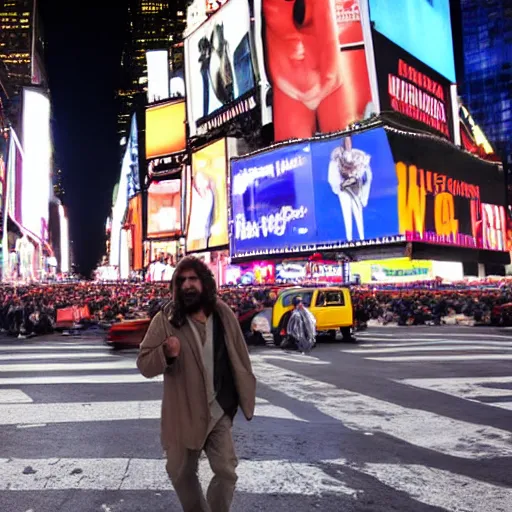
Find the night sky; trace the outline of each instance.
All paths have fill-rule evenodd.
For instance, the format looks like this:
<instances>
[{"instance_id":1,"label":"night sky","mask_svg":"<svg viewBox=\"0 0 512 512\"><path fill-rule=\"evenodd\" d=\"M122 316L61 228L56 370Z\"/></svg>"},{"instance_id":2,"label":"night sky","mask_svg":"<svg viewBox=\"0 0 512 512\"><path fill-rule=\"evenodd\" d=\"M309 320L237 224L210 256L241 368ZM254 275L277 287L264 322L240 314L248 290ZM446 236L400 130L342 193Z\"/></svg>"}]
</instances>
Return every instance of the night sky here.
<instances>
[{"instance_id":1,"label":"night sky","mask_svg":"<svg viewBox=\"0 0 512 512\"><path fill-rule=\"evenodd\" d=\"M53 107L53 133L57 161L63 173L64 203L68 208L75 260L81 273L87 275L96 265L104 250L104 228L106 219L110 212L113 188L120 174L120 149L116 133L116 112L115 91L119 85L120 61L124 35L126 8L121 4L117 7L106 7L104 1L97 7L81 3L73 4L73 8L63 8L63 3L56 0L40 0L46 43L46 62Z\"/></svg>"}]
</instances>

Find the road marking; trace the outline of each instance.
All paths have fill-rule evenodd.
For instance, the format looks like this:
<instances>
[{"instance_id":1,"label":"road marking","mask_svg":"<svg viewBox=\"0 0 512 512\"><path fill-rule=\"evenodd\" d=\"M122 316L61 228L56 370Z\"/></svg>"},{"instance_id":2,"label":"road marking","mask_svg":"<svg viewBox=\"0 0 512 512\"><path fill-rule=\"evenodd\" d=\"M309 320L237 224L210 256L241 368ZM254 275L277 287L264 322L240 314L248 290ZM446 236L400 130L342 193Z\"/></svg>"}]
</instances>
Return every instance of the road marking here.
<instances>
[{"instance_id":1,"label":"road marking","mask_svg":"<svg viewBox=\"0 0 512 512\"><path fill-rule=\"evenodd\" d=\"M63 359L77 359L112 358L119 358L119 356L106 352L97 353L93 352L80 352L76 353L61 353L25 354L27 353L19 354L0 354L0 361L10 361L21 360L25 361L32 360L40 360Z\"/></svg>"},{"instance_id":2,"label":"road marking","mask_svg":"<svg viewBox=\"0 0 512 512\"><path fill-rule=\"evenodd\" d=\"M120 360L120 361L89 363L58 363L26 364L22 364L0 365L0 374L9 372L13 373L18 372L26 373L35 372L64 371L77 371L100 370L123 369L136 369L136 365L135 361L129 360Z\"/></svg>"},{"instance_id":3,"label":"road marking","mask_svg":"<svg viewBox=\"0 0 512 512\"><path fill-rule=\"evenodd\" d=\"M361 394L346 390L264 362L254 361L253 367L259 383L299 401L312 404L322 413L341 422L347 428L358 431L386 434L416 446L448 455L469 459L481 459L512 456L512 436L510 432L485 425L467 422L439 415L425 410L409 408Z\"/></svg>"},{"instance_id":4,"label":"road marking","mask_svg":"<svg viewBox=\"0 0 512 512\"><path fill-rule=\"evenodd\" d=\"M161 415L161 400L142 401L96 402L62 403L1 404L0 405L0 425L56 424L61 423L103 422L112 421L143 420L159 419ZM288 410L265 401L257 400L254 421L265 418L271 418L306 422L307 420L298 417Z\"/></svg>"},{"instance_id":5,"label":"road marking","mask_svg":"<svg viewBox=\"0 0 512 512\"><path fill-rule=\"evenodd\" d=\"M412 379L407 379L395 380L399 383L419 388L442 393L486 405L490 405L512 411L511 402L482 402L480 399L484 397L496 398L512 396L512 376L505 376L503 377L472 377L462 378L458 377L454 378ZM500 385L510 385L510 388L496 387Z\"/></svg>"},{"instance_id":6,"label":"road marking","mask_svg":"<svg viewBox=\"0 0 512 512\"><path fill-rule=\"evenodd\" d=\"M426 345L422 346L389 347L353 350L341 350L346 353L359 354L389 353L410 352L449 351L474 351L478 350L497 351L511 351L512 347L505 347L482 345L462 345L440 346L438 345L434 346Z\"/></svg>"},{"instance_id":7,"label":"road marking","mask_svg":"<svg viewBox=\"0 0 512 512\"><path fill-rule=\"evenodd\" d=\"M0 345L0 352L15 351L13 352L24 351L40 351L63 350L99 350L108 351L110 350L108 346L104 344L90 345L77 345L75 344L71 345L55 344L53 345Z\"/></svg>"},{"instance_id":8,"label":"road marking","mask_svg":"<svg viewBox=\"0 0 512 512\"><path fill-rule=\"evenodd\" d=\"M34 402L27 394L20 390L16 389L0 389L0 404L25 403L29 403Z\"/></svg>"},{"instance_id":9,"label":"road marking","mask_svg":"<svg viewBox=\"0 0 512 512\"><path fill-rule=\"evenodd\" d=\"M80 375L52 376L20 377L14 377L0 378L0 385L14 385L18 386L27 385L46 385L69 384L117 384L140 383L160 383L164 380L161 375L151 379L144 378L140 373L133 373L131 374L116 374L102 375L98 374Z\"/></svg>"},{"instance_id":10,"label":"road marking","mask_svg":"<svg viewBox=\"0 0 512 512\"><path fill-rule=\"evenodd\" d=\"M466 355L455 355L433 356L407 356L385 357L370 357L365 359L370 360L384 362L428 362L434 361L438 362L459 361L492 360L512 360L512 354L470 354Z\"/></svg>"},{"instance_id":11,"label":"road marking","mask_svg":"<svg viewBox=\"0 0 512 512\"><path fill-rule=\"evenodd\" d=\"M353 466L357 470L376 478L389 487L407 494L412 498L427 505L451 512L488 511L501 511L512 510L512 493L509 488L484 482L445 470L412 464L397 464L369 463L361 467Z\"/></svg>"},{"instance_id":12,"label":"road marking","mask_svg":"<svg viewBox=\"0 0 512 512\"><path fill-rule=\"evenodd\" d=\"M139 491L145 490L160 491L171 491L172 487L165 470L165 459L149 459L105 458L103 459L0 459L0 491L108 490ZM319 496L328 493L356 496L360 491L349 487L340 479L334 478L312 463L297 463L286 460L245 460L241 459L237 471L238 476L237 491L253 494L273 494ZM203 487L207 485L212 476L207 460L200 460L199 474ZM23 474L23 470L30 466L35 473Z\"/></svg>"},{"instance_id":13,"label":"road marking","mask_svg":"<svg viewBox=\"0 0 512 512\"><path fill-rule=\"evenodd\" d=\"M262 354L260 357L266 360L279 360L290 361L296 363L306 364L313 365L329 365L332 364L328 361L324 361L312 356L306 355L285 354L281 355L280 354L270 355Z\"/></svg>"},{"instance_id":14,"label":"road marking","mask_svg":"<svg viewBox=\"0 0 512 512\"><path fill-rule=\"evenodd\" d=\"M512 341L512 335L506 335L492 334L484 332L480 334L468 333L464 333L462 330L457 332L442 332L436 333L432 332L428 332L428 337L420 338L427 340L438 337L447 338L451 336L455 336L459 338L476 338L480 339L491 338L504 339ZM357 337L371 338L375 337L379 339L393 338L400 339L409 339L406 332L407 328L399 334L396 332L393 334L370 333L362 336L356 332ZM417 329L415 333L418 333Z\"/></svg>"},{"instance_id":15,"label":"road marking","mask_svg":"<svg viewBox=\"0 0 512 512\"><path fill-rule=\"evenodd\" d=\"M434 341L430 340L425 340L421 342L415 342L411 340L407 342L395 343L362 343L357 346L361 348L374 347L382 348L391 347L424 346L436 346L447 345L447 344L460 346L470 345L473 343L480 345L502 347L512 347L512 343L492 341L484 341L480 340L475 342L459 340L455 340L438 340Z\"/></svg>"}]
</instances>

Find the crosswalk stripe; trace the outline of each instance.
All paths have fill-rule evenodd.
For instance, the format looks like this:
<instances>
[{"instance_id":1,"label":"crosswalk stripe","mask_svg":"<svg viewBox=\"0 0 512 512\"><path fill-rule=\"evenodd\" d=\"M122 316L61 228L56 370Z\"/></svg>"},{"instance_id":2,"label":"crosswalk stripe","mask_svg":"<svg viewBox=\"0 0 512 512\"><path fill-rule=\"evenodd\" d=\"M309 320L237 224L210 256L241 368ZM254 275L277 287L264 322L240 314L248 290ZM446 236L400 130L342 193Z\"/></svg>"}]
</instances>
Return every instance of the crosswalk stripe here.
<instances>
[{"instance_id":1,"label":"crosswalk stripe","mask_svg":"<svg viewBox=\"0 0 512 512\"><path fill-rule=\"evenodd\" d=\"M512 446L509 432L496 428L480 424L472 423L443 416L425 410L409 408L337 387L273 365L256 360L253 364L259 383L276 390L298 401L311 403L322 413L341 422L347 428L359 431L387 434L416 446L453 456L469 459L477 459L512 456Z\"/></svg>"},{"instance_id":2,"label":"crosswalk stripe","mask_svg":"<svg viewBox=\"0 0 512 512\"><path fill-rule=\"evenodd\" d=\"M25 361L32 360L43 360L66 359L87 359L110 358L118 358L120 357L106 352L80 352L76 353L51 353L37 354L33 353L29 354L25 353L19 354L0 354L0 361L12 361L21 360Z\"/></svg>"},{"instance_id":3,"label":"crosswalk stripe","mask_svg":"<svg viewBox=\"0 0 512 512\"><path fill-rule=\"evenodd\" d=\"M20 390L16 389L0 389L0 404L21 403L29 403L33 401L27 394Z\"/></svg>"},{"instance_id":4,"label":"crosswalk stripe","mask_svg":"<svg viewBox=\"0 0 512 512\"><path fill-rule=\"evenodd\" d=\"M393 343L410 343L414 342L429 343L471 343L470 339L465 339L451 338L447 336L441 338L421 337L398 337L393 340ZM484 344L488 344L512 346L512 340L508 339L503 341L497 340L486 340L481 338L474 341L473 342ZM387 346L391 340L390 338L368 337L364 337L364 345L369 341L378 342L378 341L383 342L377 345Z\"/></svg>"},{"instance_id":5,"label":"crosswalk stripe","mask_svg":"<svg viewBox=\"0 0 512 512\"><path fill-rule=\"evenodd\" d=\"M426 340L438 337L445 338L450 336L455 337L459 337L464 339L471 338L492 338L503 339L512 341L512 335L506 335L494 334L486 332L482 332L481 334L467 333L461 329L459 332L437 332L439 333L432 332L428 332L428 338L426 337L420 338ZM370 331L363 333L356 333L357 337L372 338L374 337L379 338L386 338L409 339L410 332L407 332L407 327L399 333L395 331L393 334L386 334L379 332L377 333ZM440 331L444 330L440 327Z\"/></svg>"},{"instance_id":6,"label":"crosswalk stripe","mask_svg":"<svg viewBox=\"0 0 512 512\"><path fill-rule=\"evenodd\" d=\"M0 374L4 372L7 373L22 372L26 373L33 372L64 371L85 371L100 370L123 369L136 369L136 365L135 361L127 360L118 360L120 361L89 363L68 363L20 364L0 365Z\"/></svg>"},{"instance_id":7,"label":"crosswalk stripe","mask_svg":"<svg viewBox=\"0 0 512 512\"><path fill-rule=\"evenodd\" d=\"M365 359L370 360L384 362L429 362L436 361L440 362L461 361L492 360L512 360L512 354L469 354L465 355L460 355L424 356L407 356L385 357L370 357Z\"/></svg>"},{"instance_id":8,"label":"crosswalk stripe","mask_svg":"<svg viewBox=\"0 0 512 512\"><path fill-rule=\"evenodd\" d=\"M29 377L12 377L0 378L0 385L14 385L18 386L29 385L46 385L69 384L117 384L140 383L147 383L162 382L163 376L158 376L152 379L147 379L138 373L132 374L98 374L76 375L69 375L59 376L49 375Z\"/></svg>"},{"instance_id":9,"label":"crosswalk stripe","mask_svg":"<svg viewBox=\"0 0 512 512\"><path fill-rule=\"evenodd\" d=\"M358 344L358 347L368 348L375 347L381 348L390 347L424 346L439 346L448 344L453 345L471 345L471 342L460 340L455 340L427 340L419 342L415 342L410 340L399 343L362 343ZM481 345L503 347L512 347L512 343L487 341L480 340L477 342L472 342Z\"/></svg>"},{"instance_id":10,"label":"crosswalk stripe","mask_svg":"<svg viewBox=\"0 0 512 512\"><path fill-rule=\"evenodd\" d=\"M505 376L503 377L470 377L462 378L458 377L436 378L408 379L397 380L399 383L419 388L442 393L464 399L508 410L512 410L512 401L504 402L481 402L480 399L484 398L498 398L512 396L512 376ZM508 387L499 387L497 386L510 386Z\"/></svg>"},{"instance_id":11,"label":"crosswalk stripe","mask_svg":"<svg viewBox=\"0 0 512 512\"><path fill-rule=\"evenodd\" d=\"M148 420L159 419L161 415L161 400L148 400L146 401L88 402L80 403L45 403L17 404L0 404L0 425L54 424L59 423L72 423L139 420ZM305 422L306 420L298 417L288 410L265 401L257 401L254 421L257 422L258 418L272 418Z\"/></svg>"},{"instance_id":12,"label":"crosswalk stripe","mask_svg":"<svg viewBox=\"0 0 512 512\"><path fill-rule=\"evenodd\" d=\"M464 475L460 475L443 469L433 468L421 465L409 464L368 463L361 467L355 466L355 469L374 477L387 486L407 494L417 501L441 510L452 512L473 511L499 511L512 510L512 494L508 488L477 480Z\"/></svg>"},{"instance_id":13,"label":"crosswalk stripe","mask_svg":"<svg viewBox=\"0 0 512 512\"><path fill-rule=\"evenodd\" d=\"M53 491L57 490L140 491L171 491L172 487L165 470L165 461L161 459L129 459L125 458L81 459L67 459L0 459L0 491ZM275 494L312 496L330 493L341 495L355 496L359 491L330 476L315 464L279 460L241 460L237 470L238 475L237 492L256 494ZM198 473L204 487L211 478L212 474L206 460L201 459ZM33 468L34 474L23 474L23 470L28 467Z\"/></svg>"},{"instance_id":14,"label":"crosswalk stripe","mask_svg":"<svg viewBox=\"0 0 512 512\"><path fill-rule=\"evenodd\" d=\"M474 351L478 350L497 351L511 351L512 347L503 347L484 345L464 345L434 346L424 345L422 346L388 347L380 348L371 348L369 349L365 348L353 350L341 350L346 353L357 354L395 353L404 352L426 352L433 351L437 352L448 351Z\"/></svg>"},{"instance_id":15,"label":"crosswalk stripe","mask_svg":"<svg viewBox=\"0 0 512 512\"><path fill-rule=\"evenodd\" d=\"M101 350L110 352L110 348L106 344L84 345L69 344L37 345L0 345L0 352L36 351L37 352L41 351L43 352L55 350L68 350L72 351L79 350Z\"/></svg>"}]
</instances>

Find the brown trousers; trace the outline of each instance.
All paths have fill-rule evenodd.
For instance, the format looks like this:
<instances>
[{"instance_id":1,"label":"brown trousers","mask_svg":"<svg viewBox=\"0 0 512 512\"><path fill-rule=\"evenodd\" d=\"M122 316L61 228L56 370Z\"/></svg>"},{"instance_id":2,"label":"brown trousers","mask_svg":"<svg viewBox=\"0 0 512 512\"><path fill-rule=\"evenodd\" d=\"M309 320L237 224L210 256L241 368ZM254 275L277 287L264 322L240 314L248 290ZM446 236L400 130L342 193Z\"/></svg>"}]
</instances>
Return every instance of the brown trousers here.
<instances>
[{"instance_id":1,"label":"brown trousers","mask_svg":"<svg viewBox=\"0 0 512 512\"><path fill-rule=\"evenodd\" d=\"M229 512L237 480L237 476L235 471L238 464L232 434L232 421L226 414L217 423L207 438L204 449L214 475L209 485L205 499L198 477L198 464L201 452L189 450L183 447L176 447L167 451L167 463L166 468L177 495L185 512Z\"/></svg>"}]
</instances>

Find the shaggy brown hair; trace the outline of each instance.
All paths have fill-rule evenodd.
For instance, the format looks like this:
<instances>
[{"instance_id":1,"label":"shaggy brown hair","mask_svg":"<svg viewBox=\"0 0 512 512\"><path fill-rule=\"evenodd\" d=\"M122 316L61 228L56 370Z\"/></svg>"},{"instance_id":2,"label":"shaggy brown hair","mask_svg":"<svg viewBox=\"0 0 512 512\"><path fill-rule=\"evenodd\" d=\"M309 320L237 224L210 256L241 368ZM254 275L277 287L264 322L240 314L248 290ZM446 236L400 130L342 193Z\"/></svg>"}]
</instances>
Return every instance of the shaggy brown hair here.
<instances>
[{"instance_id":1,"label":"shaggy brown hair","mask_svg":"<svg viewBox=\"0 0 512 512\"><path fill-rule=\"evenodd\" d=\"M169 318L171 323L178 328L182 327L186 322L186 314L182 297L181 282L180 278L184 271L194 271L199 278L202 284L202 294L201 294L203 309L206 315L210 315L214 311L217 299L217 286L213 274L204 262L197 258L192 256L187 256L180 260L173 275L171 287L172 297L171 313Z\"/></svg>"}]
</instances>

